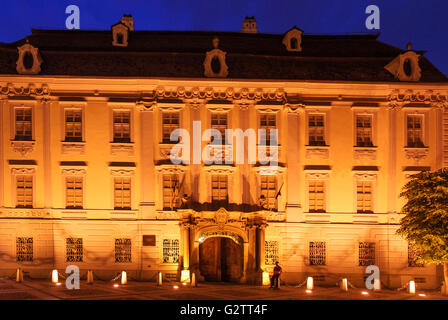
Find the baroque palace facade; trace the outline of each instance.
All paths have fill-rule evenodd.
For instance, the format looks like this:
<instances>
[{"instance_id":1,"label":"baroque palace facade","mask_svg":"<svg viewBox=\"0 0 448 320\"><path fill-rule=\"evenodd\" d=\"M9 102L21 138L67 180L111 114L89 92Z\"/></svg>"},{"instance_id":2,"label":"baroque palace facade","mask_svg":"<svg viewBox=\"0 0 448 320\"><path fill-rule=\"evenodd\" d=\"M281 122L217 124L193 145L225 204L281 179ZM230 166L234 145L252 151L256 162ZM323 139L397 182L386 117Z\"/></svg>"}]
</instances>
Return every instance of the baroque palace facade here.
<instances>
[{"instance_id":1,"label":"baroque palace facade","mask_svg":"<svg viewBox=\"0 0 448 320\"><path fill-rule=\"evenodd\" d=\"M295 27L284 34L258 34L255 18L246 18L241 32L189 32L135 31L132 17L126 15L108 31L32 30L32 35L13 43L0 45L0 275L9 276L19 267L32 277L48 277L52 268L63 272L68 265L78 265L83 276L88 269L105 280L126 269L131 279L155 280L159 271L169 280L186 280L193 272L199 280L259 283L277 260L283 268L282 281L296 284L313 275L317 284L332 284L344 276L356 285L363 286L366 265L378 265L384 286L397 288L414 278L420 287L437 288L442 274L436 266L416 264L413 247L396 234L403 200L398 194L410 175L425 170L435 170L448 165L448 80L419 51L399 49L377 41L377 35L307 35ZM278 167L263 165L259 156L256 164L174 164L168 159L173 143L169 138L173 129L185 128L193 135L193 121L201 121L201 129L278 129L278 147L256 146L278 156ZM235 160L234 140L224 146ZM201 151L209 142L201 141Z\"/></svg>"}]
</instances>

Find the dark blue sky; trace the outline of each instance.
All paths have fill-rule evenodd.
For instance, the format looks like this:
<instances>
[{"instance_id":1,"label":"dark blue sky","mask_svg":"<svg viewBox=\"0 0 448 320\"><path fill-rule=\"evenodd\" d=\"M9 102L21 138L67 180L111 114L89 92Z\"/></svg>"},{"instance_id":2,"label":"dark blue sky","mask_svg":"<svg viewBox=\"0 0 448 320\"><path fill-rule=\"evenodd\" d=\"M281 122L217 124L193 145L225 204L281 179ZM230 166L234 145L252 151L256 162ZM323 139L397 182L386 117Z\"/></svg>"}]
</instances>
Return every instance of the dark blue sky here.
<instances>
[{"instance_id":1,"label":"dark blue sky","mask_svg":"<svg viewBox=\"0 0 448 320\"><path fill-rule=\"evenodd\" d=\"M166 0L39 0L2 0L2 8L0 12L0 41L5 42L14 41L29 34L31 28L43 28L64 29L66 20L65 7L71 4L79 5L81 15L81 29L106 29L119 20L123 13L133 14L136 30L195 30L240 31L242 21L245 15L256 16L259 32L270 33L283 33L295 25L303 29L305 33L321 34L346 33L360 33L373 32L365 29L365 8L370 4L378 5L381 13L379 40L404 49L408 42L412 42L414 50L427 50L426 57L443 72L448 76L448 0L292 0Z\"/></svg>"}]
</instances>

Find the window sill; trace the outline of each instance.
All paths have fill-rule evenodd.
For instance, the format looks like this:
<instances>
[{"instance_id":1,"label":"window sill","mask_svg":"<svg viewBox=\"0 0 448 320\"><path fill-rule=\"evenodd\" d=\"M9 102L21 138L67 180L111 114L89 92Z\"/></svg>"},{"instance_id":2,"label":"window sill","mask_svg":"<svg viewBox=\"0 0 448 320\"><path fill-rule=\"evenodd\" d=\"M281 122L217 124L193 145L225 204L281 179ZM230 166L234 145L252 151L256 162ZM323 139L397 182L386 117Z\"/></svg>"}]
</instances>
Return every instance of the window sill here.
<instances>
[{"instance_id":1,"label":"window sill","mask_svg":"<svg viewBox=\"0 0 448 320\"><path fill-rule=\"evenodd\" d=\"M24 156L33 151L34 151L35 141L36 140L11 140L11 148L12 146L14 152L17 152Z\"/></svg>"},{"instance_id":2,"label":"window sill","mask_svg":"<svg viewBox=\"0 0 448 320\"><path fill-rule=\"evenodd\" d=\"M124 154L131 156L134 155L134 143L132 142L110 142L110 147L111 155L115 155Z\"/></svg>"}]
</instances>

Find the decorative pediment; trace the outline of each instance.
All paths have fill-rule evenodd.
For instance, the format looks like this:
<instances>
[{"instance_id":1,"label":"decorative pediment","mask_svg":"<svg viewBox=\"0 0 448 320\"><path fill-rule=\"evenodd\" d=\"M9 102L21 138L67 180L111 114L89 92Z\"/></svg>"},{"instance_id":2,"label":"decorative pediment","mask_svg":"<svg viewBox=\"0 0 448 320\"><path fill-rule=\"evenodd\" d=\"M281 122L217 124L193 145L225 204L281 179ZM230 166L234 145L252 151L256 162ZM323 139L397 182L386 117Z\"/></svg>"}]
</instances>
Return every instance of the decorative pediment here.
<instances>
[{"instance_id":1,"label":"decorative pediment","mask_svg":"<svg viewBox=\"0 0 448 320\"><path fill-rule=\"evenodd\" d=\"M82 176L86 175L86 171L87 170L83 169L74 168L76 169L71 168L73 169L63 169L62 171L62 175L65 176Z\"/></svg>"},{"instance_id":2,"label":"decorative pediment","mask_svg":"<svg viewBox=\"0 0 448 320\"><path fill-rule=\"evenodd\" d=\"M419 103L430 104L433 106L443 108L443 107L448 108L448 92L444 93L438 92L431 90L419 91L415 91L410 89L404 90L395 89L389 94L388 98L390 107L401 107L407 104L414 103Z\"/></svg>"},{"instance_id":3,"label":"decorative pediment","mask_svg":"<svg viewBox=\"0 0 448 320\"><path fill-rule=\"evenodd\" d=\"M286 33L283 38L282 42L285 47L287 51L297 52L301 52L302 50L301 46L302 38L303 31L295 26L292 29L287 32Z\"/></svg>"}]
</instances>

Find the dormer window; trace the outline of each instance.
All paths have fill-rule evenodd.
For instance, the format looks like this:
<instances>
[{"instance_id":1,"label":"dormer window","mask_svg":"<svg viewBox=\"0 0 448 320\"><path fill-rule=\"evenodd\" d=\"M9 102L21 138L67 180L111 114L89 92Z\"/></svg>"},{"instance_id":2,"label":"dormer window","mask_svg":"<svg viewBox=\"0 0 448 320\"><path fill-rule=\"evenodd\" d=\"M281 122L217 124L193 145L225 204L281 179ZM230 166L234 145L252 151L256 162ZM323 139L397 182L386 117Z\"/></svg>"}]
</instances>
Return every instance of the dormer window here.
<instances>
[{"instance_id":1,"label":"dormer window","mask_svg":"<svg viewBox=\"0 0 448 320\"><path fill-rule=\"evenodd\" d=\"M129 17L126 17L126 19L122 18L122 19L123 20L116 24L111 27L113 39L112 44L114 46L127 47L128 45L129 31L133 31L133 20L129 20Z\"/></svg>"},{"instance_id":2,"label":"dormer window","mask_svg":"<svg viewBox=\"0 0 448 320\"><path fill-rule=\"evenodd\" d=\"M419 65L419 59L420 55L415 52L411 50L411 46L409 43L407 49L405 53L401 54L394 59L388 64L384 68L392 74L393 74L395 78L401 81L419 81L421 77L421 69Z\"/></svg>"},{"instance_id":3,"label":"dormer window","mask_svg":"<svg viewBox=\"0 0 448 320\"><path fill-rule=\"evenodd\" d=\"M242 33L256 33L258 32L257 27L257 23L255 18L253 17L248 17L246 16L243 22L242 27Z\"/></svg>"},{"instance_id":4,"label":"dormer window","mask_svg":"<svg viewBox=\"0 0 448 320\"><path fill-rule=\"evenodd\" d=\"M37 48L33 46L27 42L22 46L17 48L19 53L18 59L16 63L16 69L19 74L39 74L41 70L42 59Z\"/></svg>"},{"instance_id":5,"label":"dormer window","mask_svg":"<svg viewBox=\"0 0 448 320\"><path fill-rule=\"evenodd\" d=\"M283 44L285 47L287 51L299 52L302 51L301 44L303 31L297 28L298 27L294 27L286 33L283 38Z\"/></svg>"}]
</instances>

